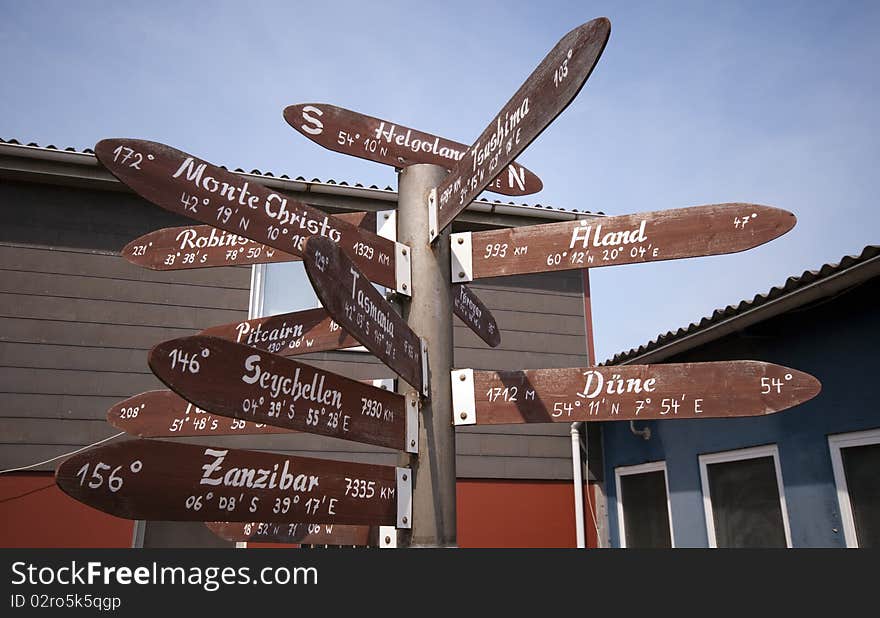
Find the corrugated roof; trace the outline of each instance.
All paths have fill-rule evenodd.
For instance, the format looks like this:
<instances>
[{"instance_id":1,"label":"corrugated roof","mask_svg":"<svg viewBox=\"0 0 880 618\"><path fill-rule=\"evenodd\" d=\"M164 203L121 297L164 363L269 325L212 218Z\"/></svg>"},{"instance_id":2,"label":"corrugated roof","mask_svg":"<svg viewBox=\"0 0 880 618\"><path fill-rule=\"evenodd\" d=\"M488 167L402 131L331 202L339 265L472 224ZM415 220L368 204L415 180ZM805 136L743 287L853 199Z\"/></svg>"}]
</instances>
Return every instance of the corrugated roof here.
<instances>
[{"instance_id":1,"label":"corrugated roof","mask_svg":"<svg viewBox=\"0 0 880 618\"><path fill-rule=\"evenodd\" d=\"M649 353L673 342L695 334L723 321L737 316L785 296L792 295L808 286L857 267L880 254L880 245L869 245L864 248L859 255L844 256L838 264L825 264L817 270L806 270L799 276L790 276L783 285L774 287L765 294L757 294L752 300L742 300L735 306L729 305L722 309L718 309L710 316L704 317L697 323L692 323L686 327L660 335L655 339L644 345L619 353L602 364L607 365L616 365Z\"/></svg>"},{"instance_id":2,"label":"corrugated roof","mask_svg":"<svg viewBox=\"0 0 880 618\"><path fill-rule=\"evenodd\" d=\"M323 180L316 178L309 180L301 176L293 178L286 174L277 175L270 171L263 172L255 168L249 172L241 168L235 168L232 172L243 173L271 178L275 178L320 184L355 187L397 193L393 187L387 186L383 189L373 185L367 187L360 183L352 183L331 179ZM602 211L591 211L575 209L568 209L536 204L516 203L512 201L505 202L501 200L488 200L484 198L478 202L493 204L504 204L513 206L592 215L605 215ZM32 142L26 144L16 139L5 139L0 136L0 144L5 144L50 150L86 154L94 156L94 149L88 148L80 151L72 147L59 148L54 145L42 146ZM228 170L226 166L219 167Z\"/></svg>"}]
</instances>

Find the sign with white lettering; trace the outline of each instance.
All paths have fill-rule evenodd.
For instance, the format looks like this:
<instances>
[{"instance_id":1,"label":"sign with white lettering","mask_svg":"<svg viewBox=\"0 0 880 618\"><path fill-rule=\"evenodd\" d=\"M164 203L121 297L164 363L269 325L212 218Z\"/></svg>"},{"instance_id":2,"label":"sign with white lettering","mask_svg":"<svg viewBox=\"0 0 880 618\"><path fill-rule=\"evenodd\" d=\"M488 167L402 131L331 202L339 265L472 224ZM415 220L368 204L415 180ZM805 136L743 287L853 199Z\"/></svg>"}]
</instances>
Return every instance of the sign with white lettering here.
<instances>
[{"instance_id":1,"label":"sign with white lettering","mask_svg":"<svg viewBox=\"0 0 880 618\"><path fill-rule=\"evenodd\" d=\"M405 398L400 394L379 388L289 359L219 338L198 335L163 342L154 347L149 354L149 365L156 376L186 400L201 408L216 414L264 424L402 450L406 450L407 424Z\"/></svg>"},{"instance_id":2,"label":"sign with white lettering","mask_svg":"<svg viewBox=\"0 0 880 618\"><path fill-rule=\"evenodd\" d=\"M307 274L318 297L330 315L349 333L385 364L421 393L426 394L427 384L422 358L422 343L420 338L369 281L338 244L329 239L313 236L307 240L303 259Z\"/></svg>"},{"instance_id":3,"label":"sign with white lettering","mask_svg":"<svg viewBox=\"0 0 880 618\"><path fill-rule=\"evenodd\" d=\"M774 413L800 404L816 396L821 390L821 383L812 375L782 366L758 361L723 361L717 362L526 370L522 371L481 371L466 369L452 371L453 413L456 424L492 425L497 424L629 420L680 419L756 416Z\"/></svg>"},{"instance_id":4,"label":"sign with white lettering","mask_svg":"<svg viewBox=\"0 0 880 618\"><path fill-rule=\"evenodd\" d=\"M409 527L411 517L408 512L410 473L406 468L335 461L155 440L131 440L89 449L69 457L56 470L56 485L78 501L115 516L130 519L177 521L234 521L289 522L367 525L393 525Z\"/></svg>"},{"instance_id":5,"label":"sign with white lettering","mask_svg":"<svg viewBox=\"0 0 880 618\"><path fill-rule=\"evenodd\" d=\"M96 144L95 153L100 162L117 178L145 199L165 209L301 257L305 239L311 235L325 236L341 243L349 250L367 278L382 285L397 289L396 261L396 243L252 182L239 175L208 163L179 150L151 141L131 139L105 139Z\"/></svg>"},{"instance_id":6,"label":"sign with white lettering","mask_svg":"<svg viewBox=\"0 0 880 618\"><path fill-rule=\"evenodd\" d=\"M494 317L490 311L474 292L464 284L453 286L453 312L476 334L491 347L497 347L501 341L501 335Z\"/></svg>"},{"instance_id":7,"label":"sign with white lettering","mask_svg":"<svg viewBox=\"0 0 880 618\"><path fill-rule=\"evenodd\" d=\"M226 339L275 354L291 356L313 352L348 348L358 346L359 342L342 329L322 307L307 310L270 316L216 326L203 330L199 334Z\"/></svg>"},{"instance_id":8,"label":"sign with white lettering","mask_svg":"<svg viewBox=\"0 0 880 618\"><path fill-rule=\"evenodd\" d=\"M107 422L116 428L127 433L141 438L164 437L183 437L219 435L245 435L291 433L291 430L214 414L196 406L169 390L153 390L136 395L113 405L107 412Z\"/></svg>"},{"instance_id":9,"label":"sign with white lettering","mask_svg":"<svg viewBox=\"0 0 880 618\"><path fill-rule=\"evenodd\" d=\"M419 163L435 164L450 169L463 158L467 150L467 145L439 137L400 125L332 105L317 103L290 105L284 111L284 117L288 124L309 139L329 150L400 168ZM543 189L542 181L533 172L513 161L485 188L490 191L504 195L517 196L535 193Z\"/></svg>"},{"instance_id":10,"label":"sign with white lettering","mask_svg":"<svg viewBox=\"0 0 880 618\"><path fill-rule=\"evenodd\" d=\"M598 18L576 28L564 36L548 54L478 138L438 187L429 204L431 222L428 237L433 241L491 182L506 167L564 110L582 88L602 54L610 34L610 21L605 18Z\"/></svg>"},{"instance_id":11,"label":"sign with white lettering","mask_svg":"<svg viewBox=\"0 0 880 618\"><path fill-rule=\"evenodd\" d=\"M193 225L156 230L133 240L124 247L121 254L129 263L155 270L179 270L210 267L259 264L299 261L300 257L253 241L244 236L227 232L209 225ZM369 231L376 231L376 213L357 212L332 215L337 218Z\"/></svg>"},{"instance_id":12,"label":"sign with white lettering","mask_svg":"<svg viewBox=\"0 0 880 618\"><path fill-rule=\"evenodd\" d=\"M363 526L328 524L280 523L254 522L205 522L206 526L216 535L225 540L232 542L284 543L310 545L361 546L378 547L379 526Z\"/></svg>"},{"instance_id":13,"label":"sign with white lettering","mask_svg":"<svg viewBox=\"0 0 880 618\"><path fill-rule=\"evenodd\" d=\"M487 277L598 267L724 254L747 250L768 242L788 232L796 223L796 217L790 212L773 207L743 203L728 203L571 221L480 232L455 234L452 243L452 281L458 282Z\"/></svg>"}]
</instances>

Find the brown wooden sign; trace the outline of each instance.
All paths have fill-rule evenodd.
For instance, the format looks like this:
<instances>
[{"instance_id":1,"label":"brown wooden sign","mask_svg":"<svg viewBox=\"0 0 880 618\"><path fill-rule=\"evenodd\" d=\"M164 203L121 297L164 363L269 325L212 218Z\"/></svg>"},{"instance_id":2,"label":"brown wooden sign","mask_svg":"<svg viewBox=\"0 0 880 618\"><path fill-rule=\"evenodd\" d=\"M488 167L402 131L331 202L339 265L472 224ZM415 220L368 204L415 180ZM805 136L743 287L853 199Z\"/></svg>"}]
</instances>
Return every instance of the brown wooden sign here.
<instances>
[{"instance_id":1,"label":"brown wooden sign","mask_svg":"<svg viewBox=\"0 0 880 618\"><path fill-rule=\"evenodd\" d=\"M318 297L330 315L348 332L386 365L395 371L408 383L422 393L426 394L427 382L423 369L420 338L394 310L388 301L374 287L338 244L328 239L315 236L307 240L303 259L307 274Z\"/></svg>"},{"instance_id":2,"label":"brown wooden sign","mask_svg":"<svg viewBox=\"0 0 880 618\"><path fill-rule=\"evenodd\" d=\"M358 346L359 342L352 337L333 320L325 309L319 308L270 316L216 326L204 330L199 334L218 337L284 356L291 356L313 352L348 348Z\"/></svg>"},{"instance_id":3,"label":"brown wooden sign","mask_svg":"<svg viewBox=\"0 0 880 618\"><path fill-rule=\"evenodd\" d=\"M325 236L344 244L368 279L397 290L395 261L397 248L394 242L357 227L233 173L163 144L144 140L128 139L104 139L95 145L96 156L111 173L145 199L174 213L188 217L289 253L300 255L306 238L312 235Z\"/></svg>"},{"instance_id":4,"label":"brown wooden sign","mask_svg":"<svg viewBox=\"0 0 880 618\"><path fill-rule=\"evenodd\" d=\"M309 139L329 150L400 168L419 163L436 164L451 170L464 156L468 149L467 145L332 105L319 103L307 103L288 106L284 111L284 117L288 124ZM486 189L499 194L517 196L535 193L543 189L542 181L532 172L514 161L492 180Z\"/></svg>"},{"instance_id":5,"label":"brown wooden sign","mask_svg":"<svg viewBox=\"0 0 880 618\"><path fill-rule=\"evenodd\" d=\"M310 545L364 546L377 547L379 530L377 526L366 526L325 524L246 522L205 522L205 524L214 534L227 541L238 542L284 543Z\"/></svg>"},{"instance_id":6,"label":"brown wooden sign","mask_svg":"<svg viewBox=\"0 0 880 618\"><path fill-rule=\"evenodd\" d=\"M196 406L169 390L153 390L136 395L113 405L107 412L107 421L115 428L140 438L245 435L291 433L291 430L214 414Z\"/></svg>"},{"instance_id":7,"label":"brown wooden sign","mask_svg":"<svg viewBox=\"0 0 880 618\"><path fill-rule=\"evenodd\" d=\"M133 240L124 247L121 254L129 263L155 270L179 270L222 266L245 265L299 261L300 257L253 241L244 236L227 232L209 225L193 225L156 230ZM369 231L376 231L376 213L357 212L333 215L335 217Z\"/></svg>"},{"instance_id":8,"label":"brown wooden sign","mask_svg":"<svg viewBox=\"0 0 880 618\"><path fill-rule=\"evenodd\" d=\"M452 280L458 282L487 277L588 268L733 253L753 248L781 236L794 227L797 218L791 213L774 207L742 203L728 203L538 225L491 231L456 234L452 244L453 257Z\"/></svg>"},{"instance_id":9,"label":"brown wooden sign","mask_svg":"<svg viewBox=\"0 0 880 618\"><path fill-rule=\"evenodd\" d=\"M821 390L821 383L811 375L786 367L760 361L723 361L716 362L528 370L524 371L479 371L467 369L453 371L453 409L456 424L490 425L495 424L629 420L680 419L756 416L774 413L800 404L816 396Z\"/></svg>"},{"instance_id":10,"label":"brown wooden sign","mask_svg":"<svg viewBox=\"0 0 880 618\"><path fill-rule=\"evenodd\" d=\"M56 469L56 483L63 491L75 499L112 515L129 519L180 521L234 521L289 522L366 525L396 525L400 524L398 505L405 507L408 501L408 488L397 479L410 476L407 469L282 455L261 452L152 440L133 440L90 449L71 456Z\"/></svg>"},{"instance_id":11,"label":"brown wooden sign","mask_svg":"<svg viewBox=\"0 0 880 618\"><path fill-rule=\"evenodd\" d=\"M447 177L436 189L436 194L429 203L431 223L429 233L431 241L491 183L493 179L539 135L568 105L582 88L602 54L610 34L610 21L605 18L597 18L572 30L559 41L458 162Z\"/></svg>"},{"instance_id":12,"label":"brown wooden sign","mask_svg":"<svg viewBox=\"0 0 880 618\"><path fill-rule=\"evenodd\" d=\"M474 292L464 284L453 285L453 312L476 334L491 347L497 347L501 341L501 335L494 317L490 311Z\"/></svg>"},{"instance_id":13,"label":"brown wooden sign","mask_svg":"<svg viewBox=\"0 0 880 618\"><path fill-rule=\"evenodd\" d=\"M198 335L163 342L154 347L149 354L149 364L154 374L180 396L201 408L217 414L275 426L407 451L407 420L405 398L401 395L292 360L219 338Z\"/></svg>"}]
</instances>

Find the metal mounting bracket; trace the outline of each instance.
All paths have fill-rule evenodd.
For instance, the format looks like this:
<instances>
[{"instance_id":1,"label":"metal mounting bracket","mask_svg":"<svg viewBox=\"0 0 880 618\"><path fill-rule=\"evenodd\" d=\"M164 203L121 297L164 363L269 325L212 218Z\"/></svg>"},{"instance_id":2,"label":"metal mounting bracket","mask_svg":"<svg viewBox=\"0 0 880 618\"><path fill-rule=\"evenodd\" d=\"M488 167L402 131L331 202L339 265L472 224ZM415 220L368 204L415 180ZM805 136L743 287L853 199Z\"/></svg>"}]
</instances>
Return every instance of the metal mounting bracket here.
<instances>
[{"instance_id":1,"label":"metal mounting bracket","mask_svg":"<svg viewBox=\"0 0 880 618\"><path fill-rule=\"evenodd\" d=\"M397 241L397 227L396 223L397 211L395 210L376 211L376 234L381 237L386 238L393 241Z\"/></svg>"},{"instance_id":2,"label":"metal mounting bracket","mask_svg":"<svg viewBox=\"0 0 880 618\"><path fill-rule=\"evenodd\" d=\"M454 425L472 425L476 424L474 383L473 369L460 369L451 371L452 401L452 408Z\"/></svg>"},{"instance_id":3,"label":"metal mounting bracket","mask_svg":"<svg viewBox=\"0 0 880 618\"><path fill-rule=\"evenodd\" d=\"M411 250L407 245L395 241L395 271L396 291L401 294L408 296L412 296L411 267Z\"/></svg>"},{"instance_id":4,"label":"metal mounting bracket","mask_svg":"<svg viewBox=\"0 0 880 618\"><path fill-rule=\"evenodd\" d=\"M420 337L420 352L422 376L422 396L428 398L430 397L429 368L429 359L427 343L424 338Z\"/></svg>"},{"instance_id":5,"label":"metal mounting bracket","mask_svg":"<svg viewBox=\"0 0 880 618\"><path fill-rule=\"evenodd\" d=\"M408 529L412 527L412 473L410 468L396 467L397 495L397 523L395 527Z\"/></svg>"},{"instance_id":6,"label":"metal mounting bracket","mask_svg":"<svg viewBox=\"0 0 880 618\"><path fill-rule=\"evenodd\" d=\"M388 549L397 548L397 529L393 526L379 526L379 548Z\"/></svg>"},{"instance_id":7,"label":"metal mounting bracket","mask_svg":"<svg viewBox=\"0 0 880 618\"><path fill-rule=\"evenodd\" d=\"M464 232L462 233L456 233L451 235L451 281L454 283L461 283L473 281L472 249L472 232Z\"/></svg>"},{"instance_id":8,"label":"metal mounting bracket","mask_svg":"<svg viewBox=\"0 0 880 618\"><path fill-rule=\"evenodd\" d=\"M374 387L389 391L394 392L396 387L394 378L386 378L382 379L373 379L372 384Z\"/></svg>"},{"instance_id":9,"label":"metal mounting bracket","mask_svg":"<svg viewBox=\"0 0 880 618\"><path fill-rule=\"evenodd\" d=\"M406 452L417 454L419 450L419 394L415 391L408 391L405 396L406 417L405 448Z\"/></svg>"},{"instance_id":10,"label":"metal mounting bracket","mask_svg":"<svg viewBox=\"0 0 880 618\"><path fill-rule=\"evenodd\" d=\"M432 243L440 234L438 219L438 197L436 187L430 191L428 198L429 233L429 243Z\"/></svg>"}]
</instances>

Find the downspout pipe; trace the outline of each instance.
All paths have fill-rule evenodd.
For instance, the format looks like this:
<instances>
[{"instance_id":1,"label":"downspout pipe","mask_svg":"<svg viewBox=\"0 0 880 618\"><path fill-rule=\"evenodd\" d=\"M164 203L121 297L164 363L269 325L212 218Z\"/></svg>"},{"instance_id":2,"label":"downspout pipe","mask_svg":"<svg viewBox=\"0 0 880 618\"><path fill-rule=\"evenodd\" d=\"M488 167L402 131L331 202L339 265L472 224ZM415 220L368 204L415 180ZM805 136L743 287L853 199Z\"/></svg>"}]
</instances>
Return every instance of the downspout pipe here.
<instances>
[{"instance_id":1,"label":"downspout pipe","mask_svg":"<svg viewBox=\"0 0 880 618\"><path fill-rule=\"evenodd\" d=\"M584 422L573 422L570 429L571 439L572 455L575 513L576 548L586 548L585 533L583 483L582 469L580 429Z\"/></svg>"}]
</instances>

